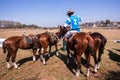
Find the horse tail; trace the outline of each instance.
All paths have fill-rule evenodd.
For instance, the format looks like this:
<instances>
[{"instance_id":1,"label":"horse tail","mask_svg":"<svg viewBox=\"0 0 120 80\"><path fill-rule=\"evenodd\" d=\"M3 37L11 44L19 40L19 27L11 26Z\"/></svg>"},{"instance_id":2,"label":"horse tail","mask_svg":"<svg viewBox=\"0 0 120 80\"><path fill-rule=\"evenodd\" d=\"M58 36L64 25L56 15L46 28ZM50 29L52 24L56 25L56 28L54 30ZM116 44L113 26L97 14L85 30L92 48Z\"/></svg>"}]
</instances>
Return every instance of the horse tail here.
<instances>
[{"instance_id":1,"label":"horse tail","mask_svg":"<svg viewBox=\"0 0 120 80\"><path fill-rule=\"evenodd\" d=\"M92 37L88 34L86 37L88 41L88 49L93 55L94 49L94 41Z\"/></svg>"},{"instance_id":2,"label":"horse tail","mask_svg":"<svg viewBox=\"0 0 120 80\"><path fill-rule=\"evenodd\" d=\"M3 53L6 53L6 49L7 51L6 47L5 40L2 45Z\"/></svg>"},{"instance_id":3,"label":"horse tail","mask_svg":"<svg viewBox=\"0 0 120 80\"><path fill-rule=\"evenodd\" d=\"M101 45L104 47L106 44L107 40L103 35L102 37L102 41Z\"/></svg>"},{"instance_id":4,"label":"horse tail","mask_svg":"<svg viewBox=\"0 0 120 80\"><path fill-rule=\"evenodd\" d=\"M101 39L100 50L99 48L101 54L102 53L103 53L106 43L107 43L107 40L103 35Z\"/></svg>"}]
</instances>

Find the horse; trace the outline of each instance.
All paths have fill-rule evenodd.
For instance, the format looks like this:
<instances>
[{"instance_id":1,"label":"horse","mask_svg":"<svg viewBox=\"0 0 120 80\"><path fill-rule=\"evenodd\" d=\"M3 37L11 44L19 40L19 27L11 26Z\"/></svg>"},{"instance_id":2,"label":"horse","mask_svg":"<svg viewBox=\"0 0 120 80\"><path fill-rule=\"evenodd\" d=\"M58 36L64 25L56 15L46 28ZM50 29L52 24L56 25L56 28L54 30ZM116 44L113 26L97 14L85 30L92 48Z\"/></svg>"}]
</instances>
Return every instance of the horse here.
<instances>
[{"instance_id":1,"label":"horse","mask_svg":"<svg viewBox=\"0 0 120 80\"><path fill-rule=\"evenodd\" d=\"M55 45L56 51L56 55L60 55L58 53L57 41L58 43L58 36L52 33L46 32L44 33L38 34L37 36L39 37L38 44L39 51L38 51L40 56L43 63L44 64L46 64L45 59L45 54L47 53L47 49L49 46L49 51L48 55L50 58L51 48L54 44Z\"/></svg>"},{"instance_id":2,"label":"horse","mask_svg":"<svg viewBox=\"0 0 120 80\"><path fill-rule=\"evenodd\" d=\"M105 46L107 42L106 36L105 38L102 34L101 34L97 32L92 32L94 33L90 33L90 34L94 40L94 44L95 48L94 46L94 52L93 56L95 65L94 71L96 74L97 71L100 67L101 57L104 51ZM98 59L97 56L97 54L98 55ZM97 53L98 50L98 54Z\"/></svg>"},{"instance_id":3,"label":"horse","mask_svg":"<svg viewBox=\"0 0 120 80\"><path fill-rule=\"evenodd\" d=\"M83 53L85 53L85 57L87 62L86 66L87 68L87 72L86 76L89 76L90 70L89 72L90 68L89 70L90 66L90 60L92 53L93 55L94 46L94 42L93 38L88 34L90 33L83 32L79 32L81 33L77 33L72 36L68 41L67 39L67 47L66 45L67 51L67 64L69 61L70 56L69 55L71 49L74 53L74 57L76 61L77 67L76 76L78 77L80 75L81 65L81 57ZM67 29L63 26L59 26L60 35L63 36L67 31Z\"/></svg>"},{"instance_id":4,"label":"horse","mask_svg":"<svg viewBox=\"0 0 120 80\"><path fill-rule=\"evenodd\" d=\"M22 49L26 50L27 49L32 49L33 53L33 61L37 60L36 59L35 55L37 50L37 45L36 40L37 42L37 37L36 36L31 34L32 35L27 36L23 35L24 36L13 36L9 37L6 39L5 40L3 43L2 49L3 47L3 53L4 53L8 52L7 53L6 59L7 65L8 70L11 66L10 67L10 62L9 62L11 58L11 60L13 65L16 69L20 69L16 63L15 58L16 60L16 55L19 48Z\"/></svg>"}]
</instances>

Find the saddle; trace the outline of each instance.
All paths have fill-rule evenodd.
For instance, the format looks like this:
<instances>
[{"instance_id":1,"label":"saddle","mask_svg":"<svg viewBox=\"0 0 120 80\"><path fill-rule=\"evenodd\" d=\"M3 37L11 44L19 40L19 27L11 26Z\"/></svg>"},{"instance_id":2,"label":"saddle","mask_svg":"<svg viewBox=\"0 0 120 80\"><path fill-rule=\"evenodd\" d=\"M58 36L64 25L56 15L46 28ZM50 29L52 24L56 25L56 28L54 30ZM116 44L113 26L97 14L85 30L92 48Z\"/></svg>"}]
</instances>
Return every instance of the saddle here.
<instances>
[{"instance_id":1,"label":"saddle","mask_svg":"<svg viewBox=\"0 0 120 80\"><path fill-rule=\"evenodd\" d=\"M26 44L33 44L33 41L31 37L29 36L23 36L24 40Z\"/></svg>"},{"instance_id":2,"label":"saddle","mask_svg":"<svg viewBox=\"0 0 120 80\"><path fill-rule=\"evenodd\" d=\"M67 40L70 41L71 41L71 40L73 37L74 36L79 32L75 32L77 33L73 33L73 34L69 36Z\"/></svg>"}]
</instances>

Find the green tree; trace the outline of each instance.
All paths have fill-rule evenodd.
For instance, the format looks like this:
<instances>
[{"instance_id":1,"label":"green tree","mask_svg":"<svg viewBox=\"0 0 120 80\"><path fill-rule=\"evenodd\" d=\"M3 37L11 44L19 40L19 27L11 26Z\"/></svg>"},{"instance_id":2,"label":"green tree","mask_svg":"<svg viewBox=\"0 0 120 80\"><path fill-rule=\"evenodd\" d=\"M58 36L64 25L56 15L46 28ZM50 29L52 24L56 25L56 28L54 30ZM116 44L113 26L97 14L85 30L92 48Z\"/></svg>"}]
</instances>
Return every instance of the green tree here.
<instances>
[{"instance_id":1,"label":"green tree","mask_svg":"<svg viewBox=\"0 0 120 80\"><path fill-rule=\"evenodd\" d=\"M111 23L111 22L108 18L106 21L106 25Z\"/></svg>"}]
</instances>

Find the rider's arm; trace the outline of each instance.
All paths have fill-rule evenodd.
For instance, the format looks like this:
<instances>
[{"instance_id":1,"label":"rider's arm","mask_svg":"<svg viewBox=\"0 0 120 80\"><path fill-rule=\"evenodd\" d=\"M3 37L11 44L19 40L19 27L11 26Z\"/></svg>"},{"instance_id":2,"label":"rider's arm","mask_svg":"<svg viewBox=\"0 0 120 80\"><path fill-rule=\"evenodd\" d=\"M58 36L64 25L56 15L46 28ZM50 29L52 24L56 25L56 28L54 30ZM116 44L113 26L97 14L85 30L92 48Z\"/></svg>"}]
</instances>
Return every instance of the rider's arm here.
<instances>
[{"instance_id":1,"label":"rider's arm","mask_svg":"<svg viewBox=\"0 0 120 80\"><path fill-rule=\"evenodd\" d=\"M79 18L79 25L83 20L84 19L78 16Z\"/></svg>"},{"instance_id":2,"label":"rider's arm","mask_svg":"<svg viewBox=\"0 0 120 80\"><path fill-rule=\"evenodd\" d=\"M71 22L70 18L68 18L65 23L64 26L65 27L66 27L71 24Z\"/></svg>"}]
</instances>

